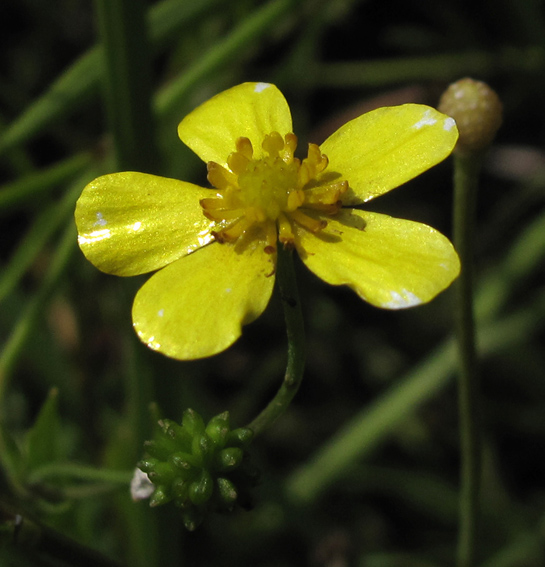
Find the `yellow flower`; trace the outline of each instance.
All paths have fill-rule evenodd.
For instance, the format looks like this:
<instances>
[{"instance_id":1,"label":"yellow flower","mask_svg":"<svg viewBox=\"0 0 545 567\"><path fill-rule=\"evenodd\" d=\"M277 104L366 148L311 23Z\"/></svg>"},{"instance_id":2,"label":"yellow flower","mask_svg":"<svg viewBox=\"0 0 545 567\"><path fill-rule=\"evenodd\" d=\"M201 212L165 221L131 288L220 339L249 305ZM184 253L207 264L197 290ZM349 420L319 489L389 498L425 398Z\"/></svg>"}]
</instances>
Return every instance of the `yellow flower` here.
<instances>
[{"instance_id":1,"label":"yellow flower","mask_svg":"<svg viewBox=\"0 0 545 567\"><path fill-rule=\"evenodd\" d=\"M414 104L376 109L345 124L319 147L311 143L303 161L293 157L298 140L292 132L291 114L285 98L273 84L245 83L219 94L190 113L178 126L180 139L208 164L208 178L213 188L204 188L182 181L133 172L117 173L100 177L86 187L78 201L75 214L81 248L87 258L102 271L121 276L130 276L158 270L136 294L132 313L134 327L140 339L150 347L176 359L196 359L222 352L240 336L242 326L256 319L266 308L274 286L277 242L296 249L303 262L316 275L332 285L349 285L361 298L378 307L396 309L426 303L450 284L459 272L459 259L448 239L427 225L352 208L391 190L441 161L451 153L458 137L455 121L431 108Z\"/></svg>"}]
</instances>

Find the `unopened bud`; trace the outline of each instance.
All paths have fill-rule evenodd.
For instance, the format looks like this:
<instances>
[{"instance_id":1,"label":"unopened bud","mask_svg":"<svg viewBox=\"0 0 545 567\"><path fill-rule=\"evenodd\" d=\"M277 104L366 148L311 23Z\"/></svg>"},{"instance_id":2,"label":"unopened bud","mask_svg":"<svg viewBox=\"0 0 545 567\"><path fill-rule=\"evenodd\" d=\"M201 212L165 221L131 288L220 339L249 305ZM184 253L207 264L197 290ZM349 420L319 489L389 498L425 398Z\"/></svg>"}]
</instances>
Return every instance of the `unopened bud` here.
<instances>
[{"instance_id":1,"label":"unopened bud","mask_svg":"<svg viewBox=\"0 0 545 567\"><path fill-rule=\"evenodd\" d=\"M459 133L459 137L455 151L462 153L470 153L482 151L489 146L502 122L502 104L497 94L486 83L468 78L464 78L450 85L441 97L438 109L443 113L448 115L455 119Z\"/></svg>"}]
</instances>

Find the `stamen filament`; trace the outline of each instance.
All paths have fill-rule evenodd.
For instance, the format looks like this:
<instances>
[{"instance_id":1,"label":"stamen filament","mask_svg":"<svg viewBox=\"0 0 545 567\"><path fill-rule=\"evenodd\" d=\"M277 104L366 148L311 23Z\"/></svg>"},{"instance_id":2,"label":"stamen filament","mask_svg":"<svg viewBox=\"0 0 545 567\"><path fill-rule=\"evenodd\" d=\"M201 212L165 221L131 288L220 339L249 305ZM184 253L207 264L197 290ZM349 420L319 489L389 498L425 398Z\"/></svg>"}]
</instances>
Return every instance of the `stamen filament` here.
<instances>
[{"instance_id":1,"label":"stamen filament","mask_svg":"<svg viewBox=\"0 0 545 567\"><path fill-rule=\"evenodd\" d=\"M290 214L290 217L299 225L313 233L318 232L323 229L327 226L327 221L320 219L314 219L308 216L299 209Z\"/></svg>"}]
</instances>

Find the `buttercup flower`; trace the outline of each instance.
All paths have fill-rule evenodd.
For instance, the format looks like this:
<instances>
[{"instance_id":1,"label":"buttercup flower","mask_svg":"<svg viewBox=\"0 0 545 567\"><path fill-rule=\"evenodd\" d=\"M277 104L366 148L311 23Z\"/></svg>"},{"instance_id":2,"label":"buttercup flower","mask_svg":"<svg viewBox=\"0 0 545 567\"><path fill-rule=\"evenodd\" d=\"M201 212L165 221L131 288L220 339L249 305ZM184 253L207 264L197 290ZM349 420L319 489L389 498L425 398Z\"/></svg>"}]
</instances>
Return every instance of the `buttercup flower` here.
<instances>
[{"instance_id":1,"label":"buttercup flower","mask_svg":"<svg viewBox=\"0 0 545 567\"><path fill-rule=\"evenodd\" d=\"M367 202L408 181L444 159L453 150L458 134L454 120L427 106L412 104L377 109L346 123L320 146L310 144L305 159L294 158L297 143L287 102L274 84L245 83L219 94L192 111L178 126L179 138L208 165L208 179L213 188L204 188L182 181L133 172L116 173L99 177L84 188L75 212L80 247L87 258L102 271L121 276L130 276L158 270L137 293L132 310L134 328L141 340L151 348L178 359L196 359L222 352L240 336L242 327L257 318L267 305L274 286L277 243L295 249L308 268L331 285L347 285L370 304L387 309L405 308L428 302L451 283L459 272L459 259L448 239L427 225L349 207Z\"/></svg>"}]
</instances>

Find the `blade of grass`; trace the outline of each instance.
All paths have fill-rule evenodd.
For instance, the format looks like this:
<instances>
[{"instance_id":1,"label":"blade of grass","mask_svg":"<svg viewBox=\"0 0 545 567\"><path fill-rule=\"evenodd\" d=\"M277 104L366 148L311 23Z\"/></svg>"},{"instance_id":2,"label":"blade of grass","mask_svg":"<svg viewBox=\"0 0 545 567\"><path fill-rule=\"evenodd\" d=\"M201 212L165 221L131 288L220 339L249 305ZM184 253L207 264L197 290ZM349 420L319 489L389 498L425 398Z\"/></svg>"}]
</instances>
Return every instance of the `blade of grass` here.
<instances>
[{"instance_id":1,"label":"blade of grass","mask_svg":"<svg viewBox=\"0 0 545 567\"><path fill-rule=\"evenodd\" d=\"M35 172L20 178L13 182L5 185L0 190L0 214L12 211L17 208L25 208L33 206L32 199L45 195L67 182L91 165L92 158L90 154L86 153L82 153L68 158L46 169Z\"/></svg>"},{"instance_id":2,"label":"blade of grass","mask_svg":"<svg viewBox=\"0 0 545 567\"><path fill-rule=\"evenodd\" d=\"M190 90L199 82L220 69L240 53L246 52L252 44L270 30L279 19L293 9L296 4L293 0L272 0L252 13L226 36L217 42L199 59L188 69L159 92L155 100L155 106L158 113L161 117L169 117L175 112L179 113L179 108L183 106L184 100Z\"/></svg>"},{"instance_id":3,"label":"blade of grass","mask_svg":"<svg viewBox=\"0 0 545 567\"><path fill-rule=\"evenodd\" d=\"M22 353L24 346L34 327L40 319L47 301L55 290L64 274L72 255L76 248L76 233L74 224L70 223L64 232L40 287L28 302L2 349L0 353L0 405L3 399L11 373L18 358Z\"/></svg>"},{"instance_id":4,"label":"blade of grass","mask_svg":"<svg viewBox=\"0 0 545 567\"><path fill-rule=\"evenodd\" d=\"M104 98L108 116L109 129L113 136L117 170L137 170L149 173L157 173L161 169L159 165L159 155L155 142L155 131L151 108L151 82L150 57L145 16L145 0L95 0L96 10L100 37L102 42L104 58Z\"/></svg>"},{"instance_id":5,"label":"blade of grass","mask_svg":"<svg viewBox=\"0 0 545 567\"><path fill-rule=\"evenodd\" d=\"M99 81L102 70L102 49L96 45L78 58L48 89L43 95L38 98L13 122L3 132L0 138L0 154L24 143L44 130L51 124L83 105L99 93ZM183 27L214 7L223 0L200 0L196 2L188 2L184 0L166 0L149 9L150 42L157 48L163 46L168 39L174 37Z\"/></svg>"},{"instance_id":6,"label":"blade of grass","mask_svg":"<svg viewBox=\"0 0 545 567\"><path fill-rule=\"evenodd\" d=\"M541 50L535 46L521 50L509 49L495 53L484 51L470 51L452 54L444 54L427 56L398 58L387 60L326 63L319 63L313 68L306 69L304 73L299 74L299 80L305 84L310 82L312 86L343 88L351 87L355 88L372 87L399 84L417 80L449 80L468 75L484 77L507 72L520 74L525 73L538 75L542 73L545 63Z\"/></svg>"},{"instance_id":7,"label":"blade of grass","mask_svg":"<svg viewBox=\"0 0 545 567\"><path fill-rule=\"evenodd\" d=\"M393 431L398 427L401 421L433 396L453 378L456 361L454 340L449 338L420 364L416 366L378 399L355 416L345 427L322 446L312 458L289 477L286 484L287 493L294 501L302 503L311 502L329 485L333 482L358 460L369 454L373 450ZM479 335L482 355L500 351L507 346L526 340L543 322L543 313L545 309L545 295L539 297L535 304L500 320L484 325Z\"/></svg>"},{"instance_id":8,"label":"blade of grass","mask_svg":"<svg viewBox=\"0 0 545 567\"><path fill-rule=\"evenodd\" d=\"M94 177L90 169L86 174L82 175L66 194L61 201L50 206L39 214L17 247L9 262L3 269L0 275L0 301L7 297L16 287L24 274L33 263L45 244L62 223L71 217L75 204L83 186Z\"/></svg>"}]
</instances>

